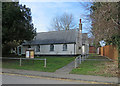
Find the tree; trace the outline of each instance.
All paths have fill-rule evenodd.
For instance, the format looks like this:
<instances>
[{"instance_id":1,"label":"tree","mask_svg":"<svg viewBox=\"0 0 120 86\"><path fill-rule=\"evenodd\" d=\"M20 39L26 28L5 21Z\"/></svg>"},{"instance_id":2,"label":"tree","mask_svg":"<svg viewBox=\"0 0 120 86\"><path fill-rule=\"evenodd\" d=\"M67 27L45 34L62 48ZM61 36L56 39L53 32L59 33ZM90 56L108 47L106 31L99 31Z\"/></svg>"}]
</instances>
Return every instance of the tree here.
<instances>
[{"instance_id":1,"label":"tree","mask_svg":"<svg viewBox=\"0 0 120 86\"><path fill-rule=\"evenodd\" d=\"M2 33L1 35L2 31L2 2L0 0L0 57L2 57L2 52L1 54L2 50Z\"/></svg>"},{"instance_id":2,"label":"tree","mask_svg":"<svg viewBox=\"0 0 120 86\"><path fill-rule=\"evenodd\" d=\"M102 40L104 40L106 42L111 42L109 41L114 42L113 39L115 37L119 38L117 37L120 36L120 31L119 27L120 27L119 23L119 19L117 18L119 18L118 14L119 10L118 12L119 5L120 6L118 2L97 2L92 4L94 5L92 6L91 7L91 17L92 21L93 25L92 23L92 28L91 30L93 34L95 37L96 42L98 42ZM116 45L118 44L112 43ZM116 35L118 36L113 36Z\"/></svg>"},{"instance_id":3,"label":"tree","mask_svg":"<svg viewBox=\"0 0 120 86\"><path fill-rule=\"evenodd\" d=\"M64 13L63 15L54 17L52 21L51 26L52 30L56 30L57 31L62 30L66 30L73 29L77 26L76 25L74 22L74 18L72 14L70 14Z\"/></svg>"},{"instance_id":4,"label":"tree","mask_svg":"<svg viewBox=\"0 0 120 86\"><path fill-rule=\"evenodd\" d=\"M21 5L17 2L3 2L2 5L2 42L3 48L8 45L12 43L14 44L12 45L17 45L15 46L10 46L12 47L10 48L15 47L23 42L25 40L29 40L33 39L36 34L36 32L32 22L32 20L30 8L27 8L24 4L24 6Z\"/></svg>"}]
</instances>

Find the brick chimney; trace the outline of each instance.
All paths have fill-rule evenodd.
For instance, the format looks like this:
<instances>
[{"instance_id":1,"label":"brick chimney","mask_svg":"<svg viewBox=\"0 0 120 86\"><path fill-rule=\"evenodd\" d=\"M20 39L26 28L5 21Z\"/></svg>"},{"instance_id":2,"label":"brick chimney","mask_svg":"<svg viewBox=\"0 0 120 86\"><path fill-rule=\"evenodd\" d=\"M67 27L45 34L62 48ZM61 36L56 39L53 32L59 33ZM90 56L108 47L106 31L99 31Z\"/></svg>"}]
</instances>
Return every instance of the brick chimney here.
<instances>
[{"instance_id":1,"label":"brick chimney","mask_svg":"<svg viewBox=\"0 0 120 86\"><path fill-rule=\"evenodd\" d=\"M78 55L82 54L82 27L81 18L79 21L79 26L77 38L76 43L76 52Z\"/></svg>"},{"instance_id":2,"label":"brick chimney","mask_svg":"<svg viewBox=\"0 0 120 86\"><path fill-rule=\"evenodd\" d=\"M80 33L82 33L82 25L81 20L80 18L79 29Z\"/></svg>"}]
</instances>

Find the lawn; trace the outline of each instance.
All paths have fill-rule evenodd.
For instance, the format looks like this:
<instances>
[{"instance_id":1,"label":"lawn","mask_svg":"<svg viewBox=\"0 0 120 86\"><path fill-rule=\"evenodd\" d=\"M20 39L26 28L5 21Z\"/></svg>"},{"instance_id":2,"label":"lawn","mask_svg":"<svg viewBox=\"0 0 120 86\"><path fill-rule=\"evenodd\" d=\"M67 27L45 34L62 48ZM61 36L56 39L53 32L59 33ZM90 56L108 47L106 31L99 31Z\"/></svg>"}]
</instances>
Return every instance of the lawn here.
<instances>
[{"instance_id":1,"label":"lawn","mask_svg":"<svg viewBox=\"0 0 120 86\"><path fill-rule=\"evenodd\" d=\"M38 58L42 58L40 59L45 58L47 59L47 66L48 67L44 68L44 61L40 61L34 60L35 61L31 60L22 60L22 66L19 66L19 60L3 60L2 63L2 67L4 68L19 69L29 70L38 71L50 72L54 72L58 69L66 65L71 62L76 58L72 57L57 57L53 56L55 57L35 57Z\"/></svg>"},{"instance_id":2,"label":"lawn","mask_svg":"<svg viewBox=\"0 0 120 86\"><path fill-rule=\"evenodd\" d=\"M73 74L90 75L94 75L107 76L111 77L112 76L117 76L116 71L117 73L117 66L114 62L105 60L88 60L83 62L82 61L82 65L81 63L78 68L73 69L70 73ZM100 56L99 56L96 54L90 54L88 58L89 59L107 59L107 58Z\"/></svg>"},{"instance_id":3,"label":"lawn","mask_svg":"<svg viewBox=\"0 0 120 86\"><path fill-rule=\"evenodd\" d=\"M107 59L105 60L109 59L103 56L101 56L97 54L89 54L89 58L87 59Z\"/></svg>"}]
</instances>

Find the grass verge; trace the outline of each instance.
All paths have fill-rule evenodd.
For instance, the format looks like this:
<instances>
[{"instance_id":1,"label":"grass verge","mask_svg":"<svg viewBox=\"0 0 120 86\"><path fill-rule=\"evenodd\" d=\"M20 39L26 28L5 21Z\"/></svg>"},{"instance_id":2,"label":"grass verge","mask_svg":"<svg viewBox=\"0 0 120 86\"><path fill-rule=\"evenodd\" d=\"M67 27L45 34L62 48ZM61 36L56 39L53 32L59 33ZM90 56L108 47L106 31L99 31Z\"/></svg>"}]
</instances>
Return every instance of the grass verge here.
<instances>
[{"instance_id":1,"label":"grass verge","mask_svg":"<svg viewBox=\"0 0 120 86\"><path fill-rule=\"evenodd\" d=\"M36 57L38 58L42 58L40 59L45 58L47 59L47 66L48 67L44 68L44 61L36 60L22 60L22 66L19 66L19 60L3 60L2 63L2 67L4 68L19 69L29 70L38 71L50 72L54 72L58 69L66 65L71 62L76 58L73 57Z\"/></svg>"},{"instance_id":2,"label":"grass verge","mask_svg":"<svg viewBox=\"0 0 120 86\"><path fill-rule=\"evenodd\" d=\"M117 66L114 62L105 60L108 58L100 56L96 55L98 54L93 55L95 54L90 54L88 58L89 59L106 59L104 60L88 60L81 63L83 64L80 64L78 68L73 69L70 73L73 74L90 75L102 76L113 77L117 77L118 70Z\"/></svg>"}]
</instances>

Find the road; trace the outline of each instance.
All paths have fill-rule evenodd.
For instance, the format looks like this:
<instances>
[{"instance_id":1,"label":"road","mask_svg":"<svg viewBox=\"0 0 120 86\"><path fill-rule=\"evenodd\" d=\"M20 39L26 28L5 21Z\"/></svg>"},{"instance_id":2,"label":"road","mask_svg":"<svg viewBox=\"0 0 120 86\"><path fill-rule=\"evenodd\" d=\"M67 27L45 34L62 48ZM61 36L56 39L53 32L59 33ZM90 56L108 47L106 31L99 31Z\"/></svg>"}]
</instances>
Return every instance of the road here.
<instances>
[{"instance_id":1,"label":"road","mask_svg":"<svg viewBox=\"0 0 120 86\"><path fill-rule=\"evenodd\" d=\"M91 84L91 82L83 81L79 81L73 80L63 79L49 78L45 77L33 76L28 76L16 74L9 74L5 73L7 74L2 74L2 84Z\"/></svg>"}]
</instances>

